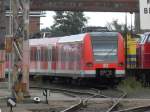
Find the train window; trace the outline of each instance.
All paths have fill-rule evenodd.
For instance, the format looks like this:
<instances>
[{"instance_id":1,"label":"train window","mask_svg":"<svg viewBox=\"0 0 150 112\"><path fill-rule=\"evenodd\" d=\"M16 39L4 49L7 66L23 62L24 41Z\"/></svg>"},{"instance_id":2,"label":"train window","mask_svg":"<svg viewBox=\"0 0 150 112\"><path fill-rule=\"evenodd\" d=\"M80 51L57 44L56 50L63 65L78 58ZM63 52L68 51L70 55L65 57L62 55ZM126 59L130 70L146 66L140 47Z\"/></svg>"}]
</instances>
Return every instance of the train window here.
<instances>
[{"instance_id":1,"label":"train window","mask_svg":"<svg viewBox=\"0 0 150 112\"><path fill-rule=\"evenodd\" d=\"M72 63L75 59L75 55L74 48L72 48L71 51L71 61Z\"/></svg>"},{"instance_id":2,"label":"train window","mask_svg":"<svg viewBox=\"0 0 150 112\"><path fill-rule=\"evenodd\" d=\"M61 61L62 59L62 49L63 48L59 47L58 52L58 61Z\"/></svg>"},{"instance_id":3,"label":"train window","mask_svg":"<svg viewBox=\"0 0 150 112\"><path fill-rule=\"evenodd\" d=\"M10 54L6 53L6 61L9 61L9 55Z\"/></svg>"},{"instance_id":4,"label":"train window","mask_svg":"<svg viewBox=\"0 0 150 112\"><path fill-rule=\"evenodd\" d=\"M52 55L53 53L52 57L52 61L55 61L54 53L55 53L54 47L52 47Z\"/></svg>"},{"instance_id":5,"label":"train window","mask_svg":"<svg viewBox=\"0 0 150 112\"><path fill-rule=\"evenodd\" d=\"M148 35L144 35L142 41L141 39L141 43L139 44L144 44L148 39Z\"/></svg>"},{"instance_id":6,"label":"train window","mask_svg":"<svg viewBox=\"0 0 150 112\"><path fill-rule=\"evenodd\" d=\"M68 53L68 46L66 45L64 45L64 60L65 62L68 61L68 56L69 58Z\"/></svg>"},{"instance_id":7,"label":"train window","mask_svg":"<svg viewBox=\"0 0 150 112\"><path fill-rule=\"evenodd\" d=\"M150 44L150 34L148 37L148 41Z\"/></svg>"},{"instance_id":8,"label":"train window","mask_svg":"<svg viewBox=\"0 0 150 112\"><path fill-rule=\"evenodd\" d=\"M45 61L48 61L48 49L46 47L45 52Z\"/></svg>"},{"instance_id":9,"label":"train window","mask_svg":"<svg viewBox=\"0 0 150 112\"><path fill-rule=\"evenodd\" d=\"M56 61L57 54L56 49L55 47L52 47L52 55L53 53L52 57L52 61Z\"/></svg>"},{"instance_id":10,"label":"train window","mask_svg":"<svg viewBox=\"0 0 150 112\"><path fill-rule=\"evenodd\" d=\"M33 51L31 47L30 52L30 60L33 61Z\"/></svg>"},{"instance_id":11,"label":"train window","mask_svg":"<svg viewBox=\"0 0 150 112\"><path fill-rule=\"evenodd\" d=\"M140 37L138 41L138 43L142 43L145 38L145 35L140 35Z\"/></svg>"},{"instance_id":12,"label":"train window","mask_svg":"<svg viewBox=\"0 0 150 112\"><path fill-rule=\"evenodd\" d=\"M42 60L41 59L40 49L37 49L36 60L38 61Z\"/></svg>"},{"instance_id":13,"label":"train window","mask_svg":"<svg viewBox=\"0 0 150 112\"><path fill-rule=\"evenodd\" d=\"M61 52L61 47L58 47L58 61L61 61L61 56L62 50Z\"/></svg>"},{"instance_id":14,"label":"train window","mask_svg":"<svg viewBox=\"0 0 150 112\"><path fill-rule=\"evenodd\" d=\"M65 63L67 60L67 53L65 49L64 52L64 56L65 54L64 59Z\"/></svg>"},{"instance_id":15,"label":"train window","mask_svg":"<svg viewBox=\"0 0 150 112\"><path fill-rule=\"evenodd\" d=\"M40 57L41 61L47 61L47 49L43 47L41 49L41 59Z\"/></svg>"},{"instance_id":16,"label":"train window","mask_svg":"<svg viewBox=\"0 0 150 112\"><path fill-rule=\"evenodd\" d=\"M60 53L61 57L61 62L64 62L65 57L64 53L64 49L62 45L61 50L61 55Z\"/></svg>"},{"instance_id":17,"label":"train window","mask_svg":"<svg viewBox=\"0 0 150 112\"><path fill-rule=\"evenodd\" d=\"M44 52L44 50L45 49L41 48L41 53L40 51L41 54L40 61L43 61L44 59L44 54L43 56Z\"/></svg>"},{"instance_id":18,"label":"train window","mask_svg":"<svg viewBox=\"0 0 150 112\"><path fill-rule=\"evenodd\" d=\"M92 41L93 51L95 59L95 61L106 61L108 62L117 61L117 48L118 48L117 35L116 37L114 36L115 37L111 36L113 37L109 36L110 37L106 36L104 37L94 36L93 38L92 36Z\"/></svg>"},{"instance_id":19,"label":"train window","mask_svg":"<svg viewBox=\"0 0 150 112\"><path fill-rule=\"evenodd\" d=\"M68 60L70 63L72 59L70 58L72 58L71 53L71 48L69 48L68 51ZM69 45L69 47L70 47L70 46Z\"/></svg>"},{"instance_id":20,"label":"train window","mask_svg":"<svg viewBox=\"0 0 150 112\"><path fill-rule=\"evenodd\" d=\"M36 48L31 48L30 51L30 59L31 61L35 61L36 57L35 59L36 55L35 57L36 53L35 55Z\"/></svg>"},{"instance_id":21,"label":"train window","mask_svg":"<svg viewBox=\"0 0 150 112\"><path fill-rule=\"evenodd\" d=\"M52 49L50 47L48 50L48 61L51 61L52 56L51 52L52 54Z\"/></svg>"},{"instance_id":22,"label":"train window","mask_svg":"<svg viewBox=\"0 0 150 112\"><path fill-rule=\"evenodd\" d=\"M35 49L35 53L34 57L35 61L38 61L38 51L36 47Z\"/></svg>"}]
</instances>

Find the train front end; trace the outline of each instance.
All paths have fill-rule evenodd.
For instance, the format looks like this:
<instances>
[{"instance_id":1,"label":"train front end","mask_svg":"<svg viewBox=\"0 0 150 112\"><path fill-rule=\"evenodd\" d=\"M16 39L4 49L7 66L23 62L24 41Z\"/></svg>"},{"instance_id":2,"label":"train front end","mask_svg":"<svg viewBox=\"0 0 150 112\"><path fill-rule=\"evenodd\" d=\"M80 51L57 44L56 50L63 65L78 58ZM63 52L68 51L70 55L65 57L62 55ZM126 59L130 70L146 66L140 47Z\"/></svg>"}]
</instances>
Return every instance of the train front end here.
<instances>
[{"instance_id":1,"label":"train front end","mask_svg":"<svg viewBox=\"0 0 150 112\"><path fill-rule=\"evenodd\" d=\"M125 63L124 48L124 44L123 39L120 33L114 32L95 32L87 34L87 35L84 42L84 56L83 54L84 60L84 64L83 68L84 70L85 76L90 77L94 77L99 79L106 78L106 79L113 78L121 78L125 76Z\"/></svg>"}]
</instances>

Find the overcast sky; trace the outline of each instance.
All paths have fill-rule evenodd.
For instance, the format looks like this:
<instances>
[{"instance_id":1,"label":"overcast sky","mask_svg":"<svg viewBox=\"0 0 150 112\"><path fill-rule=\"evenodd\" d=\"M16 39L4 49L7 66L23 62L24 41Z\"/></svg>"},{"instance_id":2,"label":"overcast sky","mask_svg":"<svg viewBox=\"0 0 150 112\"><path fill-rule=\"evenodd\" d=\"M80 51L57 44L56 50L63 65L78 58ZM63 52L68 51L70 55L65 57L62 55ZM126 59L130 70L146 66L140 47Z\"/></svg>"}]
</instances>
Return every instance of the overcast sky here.
<instances>
[{"instance_id":1,"label":"overcast sky","mask_svg":"<svg viewBox=\"0 0 150 112\"><path fill-rule=\"evenodd\" d=\"M118 22L122 24L126 23L125 22L125 15L127 14L123 13L119 13L105 12L84 12L85 16L89 18L88 21L87 25L90 26L105 26L109 21L109 23L113 21L114 20L118 19ZM42 17L41 20L41 30L42 28L51 27L49 26L53 25L54 20L53 19L53 15L54 17L55 13L51 11L47 11L49 12L46 12L46 17ZM127 13L128 20L127 24L128 22L128 26L130 26L131 22L131 14ZM132 16L133 21L132 24L134 24L134 13Z\"/></svg>"}]
</instances>

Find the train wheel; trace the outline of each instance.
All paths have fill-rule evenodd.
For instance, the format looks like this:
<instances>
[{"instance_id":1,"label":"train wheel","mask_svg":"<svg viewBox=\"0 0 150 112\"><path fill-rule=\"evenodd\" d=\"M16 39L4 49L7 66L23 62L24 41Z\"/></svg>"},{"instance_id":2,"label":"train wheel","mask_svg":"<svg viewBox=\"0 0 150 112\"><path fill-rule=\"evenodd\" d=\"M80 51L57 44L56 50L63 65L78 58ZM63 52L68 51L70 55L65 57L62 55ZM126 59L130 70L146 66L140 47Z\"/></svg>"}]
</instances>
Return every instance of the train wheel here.
<instances>
[{"instance_id":1,"label":"train wheel","mask_svg":"<svg viewBox=\"0 0 150 112\"><path fill-rule=\"evenodd\" d=\"M53 83L54 79L53 77L49 77L49 83Z\"/></svg>"},{"instance_id":2,"label":"train wheel","mask_svg":"<svg viewBox=\"0 0 150 112\"><path fill-rule=\"evenodd\" d=\"M68 78L64 81L68 84L71 84L72 79L70 78Z\"/></svg>"}]
</instances>

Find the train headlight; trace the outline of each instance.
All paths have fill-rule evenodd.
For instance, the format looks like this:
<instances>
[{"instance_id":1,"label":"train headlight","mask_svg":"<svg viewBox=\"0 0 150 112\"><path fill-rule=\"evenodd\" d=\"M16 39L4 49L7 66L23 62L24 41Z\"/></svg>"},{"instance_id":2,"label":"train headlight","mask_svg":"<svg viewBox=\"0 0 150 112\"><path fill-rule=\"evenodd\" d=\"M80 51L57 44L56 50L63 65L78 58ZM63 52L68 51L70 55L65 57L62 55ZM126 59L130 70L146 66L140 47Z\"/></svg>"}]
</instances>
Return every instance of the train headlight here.
<instances>
[{"instance_id":1,"label":"train headlight","mask_svg":"<svg viewBox=\"0 0 150 112\"><path fill-rule=\"evenodd\" d=\"M93 67L93 63L89 62L85 64L89 67Z\"/></svg>"},{"instance_id":2,"label":"train headlight","mask_svg":"<svg viewBox=\"0 0 150 112\"><path fill-rule=\"evenodd\" d=\"M118 66L123 67L124 65L124 63L122 62L118 64Z\"/></svg>"},{"instance_id":3,"label":"train headlight","mask_svg":"<svg viewBox=\"0 0 150 112\"><path fill-rule=\"evenodd\" d=\"M36 103L40 103L40 101L41 101L39 97L34 97L33 101Z\"/></svg>"}]
</instances>

